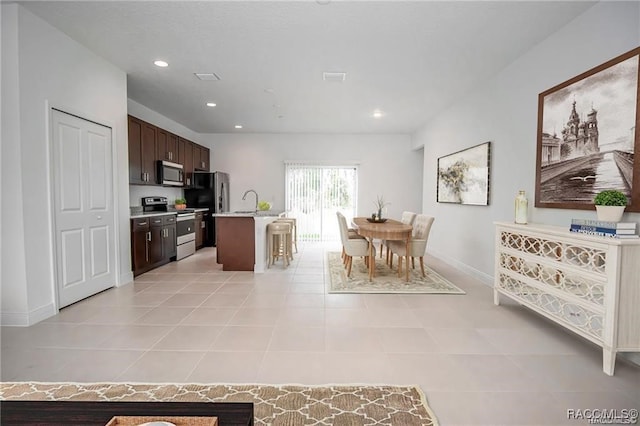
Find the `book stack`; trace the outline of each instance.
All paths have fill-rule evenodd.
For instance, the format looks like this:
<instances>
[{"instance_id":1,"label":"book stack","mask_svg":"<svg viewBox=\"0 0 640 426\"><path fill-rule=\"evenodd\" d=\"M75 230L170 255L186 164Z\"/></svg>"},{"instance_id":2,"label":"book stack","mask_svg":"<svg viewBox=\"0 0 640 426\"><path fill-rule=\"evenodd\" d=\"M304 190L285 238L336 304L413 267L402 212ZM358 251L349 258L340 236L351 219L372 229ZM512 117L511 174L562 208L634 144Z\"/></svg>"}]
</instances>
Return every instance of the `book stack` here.
<instances>
[{"instance_id":1,"label":"book stack","mask_svg":"<svg viewBox=\"0 0 640 426\"><path fill-rule=\"evenodd\" d=\"M595 220L581 219L572 219L570 231L580 233L599 236L624 239L640 238L636 231L637 224L634 222L611 222Z\"/></svg>"}]
</instances>

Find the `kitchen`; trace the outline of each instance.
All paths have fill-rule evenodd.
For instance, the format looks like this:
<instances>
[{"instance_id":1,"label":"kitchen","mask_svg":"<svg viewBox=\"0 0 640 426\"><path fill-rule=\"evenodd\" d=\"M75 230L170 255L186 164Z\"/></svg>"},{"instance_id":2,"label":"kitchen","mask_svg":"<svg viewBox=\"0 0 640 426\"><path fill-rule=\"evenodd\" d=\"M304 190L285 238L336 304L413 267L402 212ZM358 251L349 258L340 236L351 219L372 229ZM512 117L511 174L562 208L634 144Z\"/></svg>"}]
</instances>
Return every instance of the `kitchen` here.
<instances>
[{"instance_id":1,"label":"kitchen","mask_svg":"<svg viewBox=\"0 0 640 426\"><path fill-rule=\"evenodd\" d=\"M227 259L241 257L241 264L223 264L223 270L249 270L264 273L266 253L264 227L282 213L273 211L258 213L258 195L253 189L244 193L243 200L250 191L256 196L254 209L232 213L229 211L230 181L228 173L209 171L210 155L209 149L129 114L128 120L129 154L129 174L132 193L142 191L146 194L139 200L132 198L131 213L131 247L133 276L137 276L172 261L178 261L194 254L196 250L206 246L216 246L217 238L216 231L219 225L231 228L222 246L227 254ZM255 247L255 251L230 254L228 241L233 240L239 218L250 218L250 247ZM158 192L159 188L170 196L149 195ZM218 246L218 261L222 264L220 250Z\"/></svg>"}]
</instances>

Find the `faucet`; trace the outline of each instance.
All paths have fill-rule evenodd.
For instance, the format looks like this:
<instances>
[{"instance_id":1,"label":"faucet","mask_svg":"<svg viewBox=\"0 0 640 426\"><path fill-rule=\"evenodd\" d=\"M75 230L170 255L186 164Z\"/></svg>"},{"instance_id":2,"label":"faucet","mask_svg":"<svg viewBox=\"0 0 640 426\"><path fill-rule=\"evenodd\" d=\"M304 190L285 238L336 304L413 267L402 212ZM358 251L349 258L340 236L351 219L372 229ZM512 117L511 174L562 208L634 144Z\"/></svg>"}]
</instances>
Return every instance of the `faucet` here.
<instances>
[{"instance_id":1,"label":"faucet","mask_svg":"<svg viewBox=\"0 0 640 426\"><path fill-rule=\"evenodd\" d=\"M255 210L257 213L258 209L258 201L259 197L256 191L252 189L245 191L245 193L243 195L242 200L245 200L248 193L252 192L254 193L256 198L255 205Z\"/></svg>"}]
</instances>

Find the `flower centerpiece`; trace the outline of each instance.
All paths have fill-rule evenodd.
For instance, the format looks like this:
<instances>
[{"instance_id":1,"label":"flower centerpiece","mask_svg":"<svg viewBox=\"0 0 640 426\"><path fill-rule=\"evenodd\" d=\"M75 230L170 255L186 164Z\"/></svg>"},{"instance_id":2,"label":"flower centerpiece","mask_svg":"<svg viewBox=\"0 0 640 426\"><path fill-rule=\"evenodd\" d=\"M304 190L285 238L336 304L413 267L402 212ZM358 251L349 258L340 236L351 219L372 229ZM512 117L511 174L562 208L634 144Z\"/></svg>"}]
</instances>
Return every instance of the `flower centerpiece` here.
<instances>
[{"instance_id":1,"label":"flower centerpiece","mask_svg":"<svg viewBox=\"0 0 640 426\"><path fill-rule=\"evenodd\" d=\"M627 205L627 198L624 193L617 190L604 190L598 193L594 199L594 203L597 211L598 220L604 221L619 222L622 218L622 216Z\"/></svg>"},{"instance_id":2,"label":"flower centerpiece","mask_svg":"<svg viewBox=\"0 0 640 426\"><path fill-rule=\"evenodd\" d=\"M374 204L375 204L377 211L372 214L372 218L375 220L382 220L382 211L389 203L384 201L384 198L381 196L377 196L377 199Z\"/></svg>"}]
</instances>

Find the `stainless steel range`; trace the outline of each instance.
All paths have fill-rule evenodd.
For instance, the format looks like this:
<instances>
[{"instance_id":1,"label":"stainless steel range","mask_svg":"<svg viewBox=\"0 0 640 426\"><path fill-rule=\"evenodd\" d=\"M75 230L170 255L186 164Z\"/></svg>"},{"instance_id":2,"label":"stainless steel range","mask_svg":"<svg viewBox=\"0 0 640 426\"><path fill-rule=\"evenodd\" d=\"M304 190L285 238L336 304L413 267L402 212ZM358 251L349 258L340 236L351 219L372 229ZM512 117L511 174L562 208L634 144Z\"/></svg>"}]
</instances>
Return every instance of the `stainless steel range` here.
<instances>
[{"instance_id":1,"label":"stainless steel range","mask_svg":"<svg viewBox=\"0 0 640 426\"><path fill-rule=\"evenodd\" d=\"M195 236L195 213L192 209L177 210L177 225L176 229L177 241L177 253L176 260L182 259L195 253L196 249Z\"/></svg>"}]
</instances>

